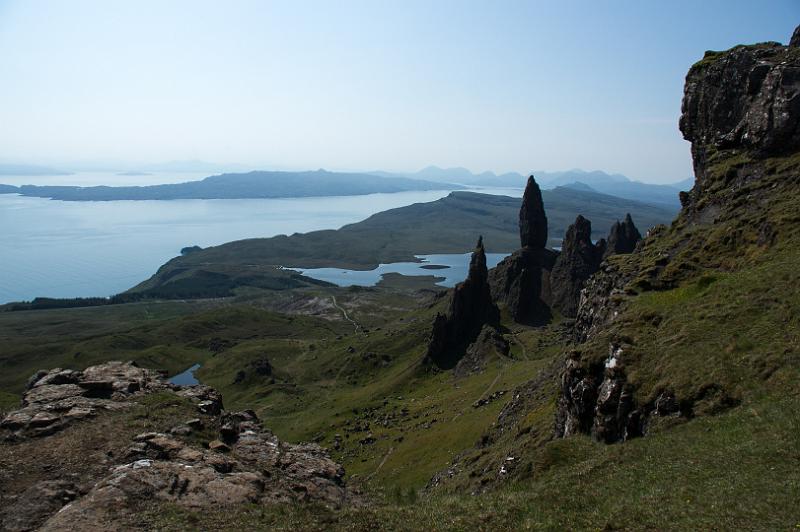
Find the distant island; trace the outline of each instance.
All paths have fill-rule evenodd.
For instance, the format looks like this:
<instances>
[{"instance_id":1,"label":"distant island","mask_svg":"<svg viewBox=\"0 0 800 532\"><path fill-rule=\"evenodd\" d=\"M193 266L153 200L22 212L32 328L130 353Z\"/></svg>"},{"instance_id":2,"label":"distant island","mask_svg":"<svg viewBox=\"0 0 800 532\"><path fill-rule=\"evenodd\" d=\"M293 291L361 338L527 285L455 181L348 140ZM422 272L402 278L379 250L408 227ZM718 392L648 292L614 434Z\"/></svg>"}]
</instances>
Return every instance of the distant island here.
<instances>
[{"instance_id":1,"label":"distant island","mask_svg":"<svg viewBox=\"0 0 800 532\"><path fill-rule=\"evenodd\" d=\"M69 201L157 200L196 199L250 199L365 195L369 194L466 188L455 184L400 177L386 177L360 173L342 173L319 170L302 172L257 171L246 173L231 173L212 176L202 180L181 183L143 186L94 186L88 187L70 186L0 185L0 193L16 193L27 196Z\"/></svg>"},{"instance_id":2,"label":"distant island","mask_svg":"<svg viewBox=\"0 0 800 532\"><path fill-rule=\"evenodd\" d=\"M677 192L691 189L695 181L692 177L672 184L663 185L639 182L621 174L610 174L600 170L586 171L578 169L554 172L536 171L532 172L542 189L550 189L560 186L569 186L657 205L667 206L676 209L680 207ZM448 182L471 186L506 187L524 187L527 176L516 172L498 174L488 171L480 173L474 173L463 167L443 168L435 166L429 166L414 173L393 173L377 171L371 173L385 177L405 177L430 181Z\"/></svg>"},{"instance_id":3,"label":"distant island","mask_svg":"<svg viewBox=\"0 0 800 532\"><path fill-rule=\"evenodd\" d=\"M123 172L120 172L115 175L122 176L148 176L152 175L151 173L138 171L127 171Z\"/></svg>"}]
</instances>

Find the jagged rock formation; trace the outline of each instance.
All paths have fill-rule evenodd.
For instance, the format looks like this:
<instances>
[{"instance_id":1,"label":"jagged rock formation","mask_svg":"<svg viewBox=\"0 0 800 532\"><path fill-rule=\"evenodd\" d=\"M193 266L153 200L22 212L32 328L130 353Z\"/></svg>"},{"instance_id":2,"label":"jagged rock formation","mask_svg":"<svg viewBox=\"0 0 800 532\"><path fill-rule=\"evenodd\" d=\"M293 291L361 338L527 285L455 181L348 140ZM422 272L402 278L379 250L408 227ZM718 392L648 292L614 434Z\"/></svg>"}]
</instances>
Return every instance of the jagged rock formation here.
<instances>
[{"instance_id":1,"label":"jagged rock formation","mask_svg":"<svg viewBox=\"0 0 800 532\"><path fill-rule=\"evenodd\" d=\"M146 392L165 387L163 375L154 371L140 368L131 363L113 362L91 367L81 371L57 368L49 371L40 371L31 377L22 400L22 408L8 414L0 423L0 436L7 440L13 440L50 435L63 429L78 421L94 417L101 412L125 408L124 399L138 392Z\"/></svg>"},{"instance_id":2,"label":"jagged rock formation","mask_svg":"<svg viewBox=\"0 0 800 532\"><path fill-rule=\"evenodd\" d=\"M603 258L616 254L625 254L633 252L637 244L642 238L641 234L634 224L631 216L628 212L623 222L616 221L610 229L609 237L605 243L605 249L602 255Z\"/></svg>"},{"instance_id":3,"label":"jagged rock formation","mask_svg":"<svg viewBox=\"0 0 800 532\"><path fill-rule=\"evenodd\" d=\"M317 444L286 444L265 429L253 411L223 412L220 393L205 386L184 387L168 383L161 373L136 367L133 363L112 362L77 371L59 369L37 373L23 399L23 408L7 415L0 425L0 484L5 486L0 494L0 530L126 529L128 520L142 509L168 503L199 510L220 505L311 502L340 506L351 498L343 480L344 472ZM144 402L151 406L161 404L169 411L188 401L185 421L162 432L134 433L136 424L128 416Z\"/></svg>"},{"instance_id":4,"label":"jagged rock formation","mask_svg":"<svg viewBox=\"0 0 800 532\"><path fill-rule=\"evenodd\" d=\"M533 176L530 176L524 193L520 215L520 234L521 248L499 263L490 273L489 282L494 301L505 303L515 321L529 323L546 323L550 317L550 272L558 254L545 248L547 240L547 223L540 189Z\"/></svg>"},{"instance_id":5,"label":"jagged rock formation","mask_svg":"<svg viewBox=\"0 0 800 532\"><path fill-rule=\"evenodd\" d=\"M774 43L736 47L726 52L710 52L690 69L686 81L680 126L685 138L691 142L696 182L691 192L681 194L682 210L672 227L655 227L628 260L603 262L600 271L588 280L582 293L575 325L576 351L569 356L563 372L555 435L564 436L577 432L590 433L603 442L621 441L645 433L652 422L662 416L692 416L695 405L713 395L714 410L737 404L738 399L712 382L679 398L667 390L639 405L633 398L637 395L626 374L638 356L627 362L625 354L637 346L621 346L614 337L631 341L618 317L624 316L628 303L641 291L673 288L683 281L697 279L704 271L735 270L751 252L774 246L781 235L775 228L781 226L785 237L797 231L796 224L787 223L787 214L797 210L789 201L778 208L781 198L790 198L797 194L800 140L800 28L796 29L789 47ZM619 230L629 248L632 231ZM607 354L601 358L600 346L607 337ZM609 252L620 245L609 237ZM664 375L662 385L669 382L669 375Z\"/></svg>"},{"instance_id":6,"label":"jagged rock formation","mask_svg":"<svg viewBox=\"0 0 800 532\"><path fill-rule=\"evenodd\" d=\"M451 298L447 315L437 314L434 324L425 359L443 369L449 369L455 366L464 355L468 347L478 336L484 325L496 325L499 320L499 312L493 301L488 282L488 273L482 237L479 237L476 247L472 255L467 279L455 286Z\"/></svg>"},{"instance_id":7,"label":"jagged rock formation","mask_svg":"<svg viewBox=\"0 0 800 532\"><path fill-rule=\"evenodd\" d=\"M552 296L552 306L560 311L562 315L569 317L575 317L578 307L581 290L589 277L597 271L603 256L605 245L604 240L597 246L591 242L591 222L579 215L574 223L568 229L563 240L561 252L556 260L550 275L550 281Z\"/></svg>"}]
</instances>

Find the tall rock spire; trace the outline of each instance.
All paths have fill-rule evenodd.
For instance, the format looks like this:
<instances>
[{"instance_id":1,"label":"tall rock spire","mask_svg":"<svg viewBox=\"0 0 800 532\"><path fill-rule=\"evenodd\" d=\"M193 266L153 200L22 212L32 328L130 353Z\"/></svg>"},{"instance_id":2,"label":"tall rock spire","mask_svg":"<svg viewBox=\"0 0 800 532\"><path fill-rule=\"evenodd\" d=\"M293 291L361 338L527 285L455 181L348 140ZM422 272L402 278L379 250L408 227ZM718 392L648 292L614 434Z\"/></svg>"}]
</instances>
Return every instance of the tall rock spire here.
<instances>
[{"instance_id":1,"label":"tall rock spire","mask_svg":"<svg viewBox=\"0 0 800 532\"><path fill-rule=\"evenodd\" d=\"M522 248L530 248L541 249L545 248L547 241L547 220L545 213L540 189L532 174L528 179L521 206L519 220L519 224L521 243Z\"/></svg>"},{"instance_id":2,"label":"tall rock spire","mask_svg":"<svg viewBox=\"0 0 800 532\"><path fill-rule=\"evenodd\" d=\"M426 355L426 359L440 368L447 369L454 367L463 357L469 345L474 342L485 325L495 326L499 321L499 312L492 299L489 285L485 251L481 236L479 238L471 258L468 276L464 281L456 285L452 294L447 315L437 314L435 319Z\"/></svg>"},{"instance_id":3,"label":"tall rock spire","mask_svg":"<svg viewBox=\"0 0 800 532\"><path fill-rule=\"evenodd\" d=\"M488 276L488 272L485 251L483 244L482 236L480 235L475 249L472 254L469 268L468 279L475 283L482 284L486 284L486 280Z\"/></svg>"}]
</instances>

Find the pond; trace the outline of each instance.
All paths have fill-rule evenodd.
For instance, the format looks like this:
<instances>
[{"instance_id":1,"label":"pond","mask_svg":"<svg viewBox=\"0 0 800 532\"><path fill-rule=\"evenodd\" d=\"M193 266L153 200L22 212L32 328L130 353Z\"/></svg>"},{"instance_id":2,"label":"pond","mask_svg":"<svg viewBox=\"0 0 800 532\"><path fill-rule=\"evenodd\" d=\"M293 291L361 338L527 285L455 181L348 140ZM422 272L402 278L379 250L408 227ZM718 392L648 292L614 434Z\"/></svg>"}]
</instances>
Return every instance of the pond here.
<instances>
[{"instance_id":1,"label":"pond","mask_svg":"<svg viewBox=\"0 0 800 532\"><path fill-rule=\"evenodd\" d=\"M199 364L195 364L183 372L182 372L170 378L169 382L173 384L182 385L187 386L200 384L200 381L195 377L194 372L202 366Z\"/></svg>"},{"instance_id":2,"label":"pond","mask_svg":"<svg viewBox=\"0 0 800 532\"><path fill-rule=\"evenodd\" d=\"M443 254L421 255L415 256L422 262L401 262L382 264L372 270L353 270L336 268L292 269L312 278L332 283L342 287L355 286L375 286L386 273L396 273L409 276L428 276L432 275L445 278L437 285L445 287L452 287L466 278L468 272L471 253L463 254ZM508 255L504 253L487 253L487 267L492 268Z\"/></svg>"}]
</instances>

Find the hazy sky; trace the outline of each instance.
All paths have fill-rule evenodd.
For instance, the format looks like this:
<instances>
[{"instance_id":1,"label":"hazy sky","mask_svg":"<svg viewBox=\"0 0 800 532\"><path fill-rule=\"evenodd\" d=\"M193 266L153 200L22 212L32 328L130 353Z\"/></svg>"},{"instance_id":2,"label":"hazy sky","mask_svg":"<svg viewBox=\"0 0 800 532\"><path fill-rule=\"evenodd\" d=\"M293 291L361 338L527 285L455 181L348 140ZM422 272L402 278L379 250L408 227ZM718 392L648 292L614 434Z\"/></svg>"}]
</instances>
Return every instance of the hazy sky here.
<instances>
[{"instance_id":1,"label":"hazy sky","mask_svg":"<svg viewBox=\"0 0 800 532\"><path fill-rule=\"evenodd\" d=\"M145 162L198 159L268 168L412 171L430 164L499 171L559 170L577 167L619 172L644 181L671 182L691 176L689 149L677 129L684 75L705 50L767 40L787 42L800 17L800 0L515 2L511 1L252 1L0 1L0 161L46 163L94 159Z\"/></svg>"}]
</instances>

